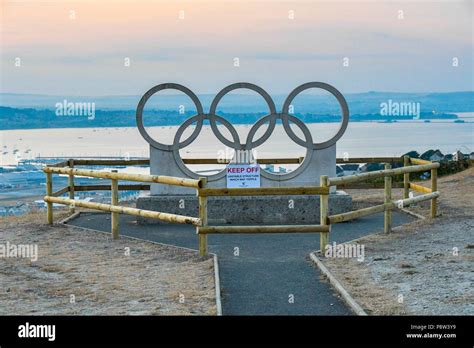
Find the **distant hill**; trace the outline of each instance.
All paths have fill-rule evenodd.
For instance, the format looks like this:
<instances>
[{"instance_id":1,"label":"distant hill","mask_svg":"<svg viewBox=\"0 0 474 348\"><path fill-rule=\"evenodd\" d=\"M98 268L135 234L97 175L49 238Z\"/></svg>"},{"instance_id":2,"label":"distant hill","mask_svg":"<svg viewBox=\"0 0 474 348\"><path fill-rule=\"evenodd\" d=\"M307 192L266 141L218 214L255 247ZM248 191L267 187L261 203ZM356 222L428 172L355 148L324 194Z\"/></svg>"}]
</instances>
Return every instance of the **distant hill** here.
<instances>
[{"instance_id":1,"label":"distant hill","mask_svg":"<svg viewBox=\"0 0 474 348\"><path fill-rule=\"evenodd\" d=\"M90 119L86 116L57 116L54 110L46 109L39 109L27 108L23 109L6 107L0 107L0 130L23 129L64 128L112 127L136 127L135 110L107 110L109 111L100 110L96 111L93 119ZM146 126L164 126L179 125L186 119L195 113L189 111L181 115L174 110L147 110L144 117L144 122ZM351 114L350 117L351 122L365 121L394 122L398 120L412 120L413 116L382 116L379 114ZM226 113L220 112L219 114L234 124L252 124L266 113ZM307 123L328 122L340 122L340 117L333 114L323 114L295 113L300 119ZM421 113L420 118L425 120L432 119L456 119L457 115L444 113L439 114L435 114L431 113Z\"/></svg>"},{"instance_id":2,"label":"distant hill","mask_svg":"<svg viewBox=\"0 0 474 348\"><path fill-rule=\"evenodd\" d=\"M420 103L421 111L441 113L452 112L474 112L474 91L468 92L436 93L408 93L374 92L351 94L344 94L352 114L378 114L380 110L380 104L391 100L398 102ZM16 108L55 109L55 104L64 100L72 102L94 102L97 110L135 110L141 95L87 97L34 95L3 93L0 96L0 106ZM228 113L247 113L264 112L268 110L263 98L255 94L239 94L231 93L223 98L219 104L218 109ZM339 106L335 98L330 95L312 94L301 94L294 99L295 113L339 114ZM194 106L189 98L183 94L159 93L151 99L147 109L177 110L179 105L184 105L186 110L193 110ZM214 96L209 94L198 95L206 112L208 110ZM280 109L287 95L272 95L278 111Z\"/></svg>"},{"instance_id":3,"label":"distant hill","mask_svg":"<svg viewBox=\"0 0 474 348\"><path fill-rule=\"evenodd\" d=\"M12 94L0 94L0 129L66 128L103 127L116 127L135 126L135 108L141 96L124 96L78 97ZM351 121L383 121L390 122L413 119L413 116L399 116L392 114L381 113L381 103L420 103L420 119L428 120L435 119L457 119L453 112L473 112L474 92L432 93L407 93L367 92L369 93L349 94L345 96L350 109ZM184 120L195 113L195 107L186 95L164 93L151 99L145 110L145 125L150 126L165 126L181 124ZM268 107L260 96L252 94L231 94L224 97L218 107L218 114L224 116L234 124L252 124L259 118L268 113ZM311 94L302 94L293 100L294 114L307 123L324 122L340 122L340 108L335 98L329 95ZM95 103L95 117L79 116L56 116L55 103L62 103L65 99L69 102ZM208 111L214 95L201 95L200 99L203 104L204 110ZM273 98L279 112L286 96L277 95ZM179 113L180 104L184 106L184 114Z\"/></svg>"}]
</instances>

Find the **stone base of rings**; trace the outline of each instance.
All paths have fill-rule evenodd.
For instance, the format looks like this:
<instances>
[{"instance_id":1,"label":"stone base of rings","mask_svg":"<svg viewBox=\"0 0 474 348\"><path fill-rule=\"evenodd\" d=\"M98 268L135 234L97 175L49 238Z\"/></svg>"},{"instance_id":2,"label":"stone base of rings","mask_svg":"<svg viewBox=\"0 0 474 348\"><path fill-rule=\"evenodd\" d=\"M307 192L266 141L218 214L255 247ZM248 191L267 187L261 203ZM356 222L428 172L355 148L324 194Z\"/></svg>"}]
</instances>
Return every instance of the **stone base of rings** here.
<instances>
[{"instance_id":1,"label":"stone base of rings","mask_svg":"<svg viewBox=\"0 0 474 348\"><path fill-rule=\"evenodd\" d=\"M208 197L208 225L216 225L229 224L233 225L280 224L319 224L320 216L320 196L270 196L238 197ZM137 203L137 208L189 216L198 217L198 201L196 196L186 195L152 195L145 197L139 197ZM330 215L352 211L352 197L343 191L337 191L329 195ZM140 217L136 220L140 224L167 224L159 220Z\"/></svg>"}]
</instances>

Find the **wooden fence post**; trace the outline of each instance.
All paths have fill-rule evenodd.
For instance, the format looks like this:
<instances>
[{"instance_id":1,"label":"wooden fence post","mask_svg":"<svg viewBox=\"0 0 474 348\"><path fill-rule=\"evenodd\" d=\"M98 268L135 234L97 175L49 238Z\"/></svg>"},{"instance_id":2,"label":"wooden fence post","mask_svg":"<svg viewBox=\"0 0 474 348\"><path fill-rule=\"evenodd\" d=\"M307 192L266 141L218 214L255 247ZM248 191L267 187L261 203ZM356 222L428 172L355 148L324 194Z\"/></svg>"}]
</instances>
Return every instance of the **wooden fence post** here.
<instances>
[{"instance_id":1,"label":"wooden fence post","mask_svg":"<svg viewBox=\"0 0 474 348\"><path fill-rule=\"evenodd\" d=\"M73 200L75 199L74 184L74 176L73 174L69 174L68 178L69 194L69 199ZM69 159L68 161L68 165L71 170L74 166L74 161L73 159ZM73 214L75 211L75 206L73 205L72 204L69 208L71 214Z\"/></svg>"},{"instance_id":2,"label":"wooden fence post","mask_svg":"<svg viewBox=\"0 0 474 348\"><path fill-rule=\"evenodd\" d=\"M404 186L403 197L404 199L408 199L409 197L409 188L410 184L409 179L410 175L409 173L405 173L403 174L404 180ZM410 160L409 156L405 155L404 158L404 167L406 167L410 165Z\"/></svg>"},{"instance_id":3,"label":"wooden fence post","mask_svg":"<svg viewBox=\"0 0 474 348\"><path fill-rule=\"evenodd\" d=\"M324 226L328 225L329 205L329 194L320 194L320 225L324 225ZM324 255L326 245L329 244L329 232L320 232L320 249L322 254ZM320 178L320 187L328 187L328 176L323 174Z\"/></svg>"},{"instance_id":4,"label":"wooden fence post","mask_svg":"<svg viewBox=\"0 0 474 348\"><path fill-rule=\"evenodd\" d=\"M384 195L384 204L391 203L392 199L392 195L391 191L392 187L392 178L390 175L386 175L384 179L385 186ZM385 233L389 233L391 232L392 220L392 208L388 206L386 206L384 210L384 231ZM386 162L385 167L386 170L391 169L391 164L387 163Z\"/></svg>"},{"instance_id":5,"label":"wooden fence post","mask_svg":"<svg viewBox=\"0 0 474 348\"><path fill-rule=\"evenodd\" d=\"M431 184L432 192L438 191L437 190L437 168L435 168L431 170ZM435 218L437 214L437 198L433 198L431 201L430 209L431 213L431 218Z\"/></svg>"},{"instance_id":6,"label":"wooden fence post","mask_svg":"<svg viewBox=\"0 0 474 348\"><path fill-rule=\"evenodd\" d=\"M52 196L52 187L53 183L52 180L52 173L46 173L46 195L48 196ZM47 202L47 220L48 224L53 224L53 203L49 202Z\"/></svg>"},{"instance_id":7,"label":"wooden fence post","mask_svg":"<svg viewBox=\"0 0 474 348\"><path fill-rule=\"evenodd\" d=\"M208 221L207 200L207 196L201 196L198 188L198 194L199 214L199 218L201 219L203 227L208 225ZM198 234L199 244L199 252L200 256L205 256L207 253L207 234ZM202 182L202 188L205 188L207 185L207 177L199 177ZM197 226L197 231L199 228Z\"/></svg>"},{"instance_id":8,"label":"wooden fence post","mask_svg":"<svg viewBox=\"0 0 474 348\"><path fill-rule=\"evenodd\" d=\"M111 229L112 239L115 239L114 240L119 238L119 213L112 212L111 215ZM114 205L118 205L119 201L118 192L118 180L116 179L112 179L111 182L111 204ZM113 173L117 173L117 170L112 170Z\"/></svg>"}]
</instances>

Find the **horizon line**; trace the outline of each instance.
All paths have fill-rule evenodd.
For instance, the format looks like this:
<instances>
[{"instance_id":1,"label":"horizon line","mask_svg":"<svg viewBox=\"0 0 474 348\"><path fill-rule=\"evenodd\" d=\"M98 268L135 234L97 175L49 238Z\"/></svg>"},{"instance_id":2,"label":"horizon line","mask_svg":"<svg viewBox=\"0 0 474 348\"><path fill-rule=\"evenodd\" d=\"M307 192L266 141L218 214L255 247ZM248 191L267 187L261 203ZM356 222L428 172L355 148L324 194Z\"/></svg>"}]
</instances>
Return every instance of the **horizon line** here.
<instances>
[{"instance_id":1,"label":"horizon line","mask_svg":"<svg viewBox=\"0 0 474 348\"><path fill-rule=\"evenodd\" d=\"M0 92L0 95L24 96L47 97L79 97L96 98L119 97L140 97L144 94L126 94L104 95L71 95L65 94L63 95L51 94L23 93L5 92ZM409 94L441 94L464 93L474 93L474 90L461 90L445 92L422 91L414 92L406 92L384 91L372 91L358 92L351 92L345 93L345 95L368 94L374 93ZM211 93L196 93L196 95L206 96L207 95L215 96L219 91L215 94ZM172 96L179 96L184 94L182 93L168 93L163 95ZM259 95L254 93L235 93L231 95ZM288 95L283 93L270 94L279 96ZM316 95L327 95L325 94L313 94Z\"/></svg>"}]
</instances>

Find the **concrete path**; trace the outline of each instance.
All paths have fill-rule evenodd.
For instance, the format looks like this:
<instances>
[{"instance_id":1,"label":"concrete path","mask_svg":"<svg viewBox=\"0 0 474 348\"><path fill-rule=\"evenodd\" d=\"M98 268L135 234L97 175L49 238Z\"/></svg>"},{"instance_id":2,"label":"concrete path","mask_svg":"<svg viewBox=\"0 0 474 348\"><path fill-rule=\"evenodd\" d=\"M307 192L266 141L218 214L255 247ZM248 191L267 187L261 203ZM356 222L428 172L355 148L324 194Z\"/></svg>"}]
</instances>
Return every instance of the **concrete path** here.
<instances>
[{"instance_id":1,"label":"concrete path","mask_svg":"<svg viewBox=\"0 0 474 348\"><path fill-rule=\"evenodd\" d=\"M243 234L209 235L208 240L209 251L218 254L219 260L224 315L351 315L352 313L336 295L330 284L320 279L321 275L309 259L309 252L319 249L319 234L267 234L249 235ZM136 225L134 216L120 215L120 234L158 242L196 249L198 241L194 227L185 225ZM342 242L351 240L383 229L383 213L358 219L352 222L333 225L330 241ZM99 213L84 213L68 223L75 225L110 232L110 215ZM393 212L393 227L412 221L414 218L404 213Z\"/></svg>"}]
</instances>

